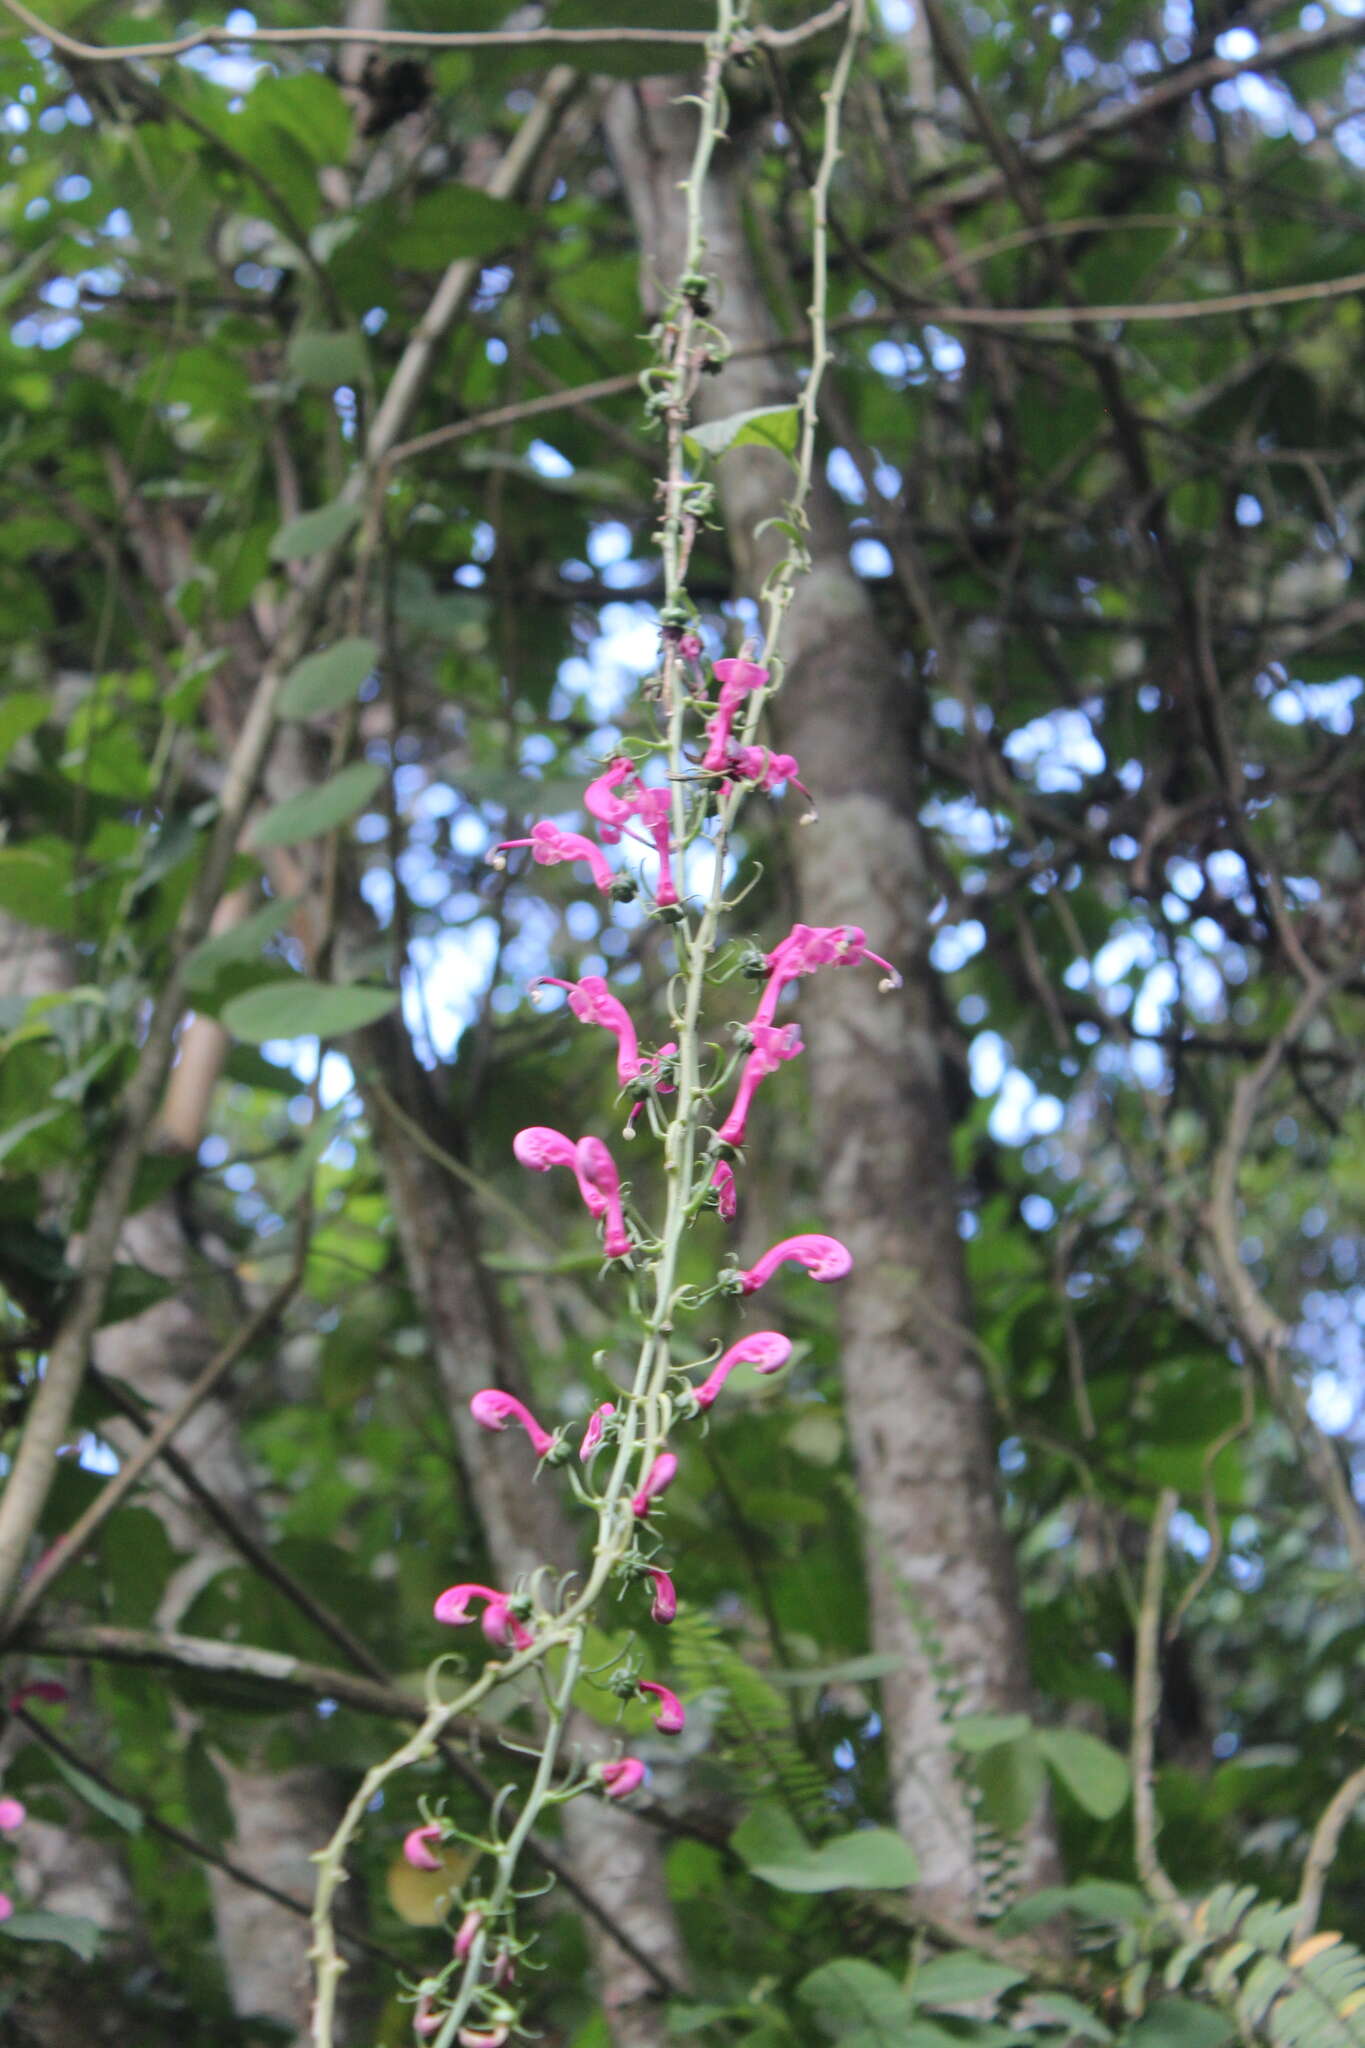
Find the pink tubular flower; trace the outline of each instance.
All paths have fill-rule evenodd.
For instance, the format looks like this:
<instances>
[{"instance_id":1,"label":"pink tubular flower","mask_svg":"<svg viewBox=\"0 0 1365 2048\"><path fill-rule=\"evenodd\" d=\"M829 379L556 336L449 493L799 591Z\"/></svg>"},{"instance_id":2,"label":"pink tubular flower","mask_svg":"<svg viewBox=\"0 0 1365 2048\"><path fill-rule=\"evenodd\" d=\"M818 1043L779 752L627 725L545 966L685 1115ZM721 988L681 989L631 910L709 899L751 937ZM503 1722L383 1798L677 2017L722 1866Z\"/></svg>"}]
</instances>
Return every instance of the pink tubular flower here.
<instances>
[{"instance_id":1,"label":"pink tubular flower","mask_svg":"<svg viewBox=\"0 0 1365 2048\"><path fill-rule=\"evenodd\" d=\"M503 2048L509 2037L510 2028L506 2023L490 2028L484 2028L467 2026L459 2029L456 2038L461 2048Z\"/></svg>"},{"instance_id":2,"label":"pink tubular flower","mask_svg":"<svg viewBox=\"0 0 1365 2048\"><path fill-rule=\"evenodd\" d=\"M641 1486L632 1499L632 1511L637 1518L647 1515L654 1500L665 1491L674 1479L678 1466L678 1460L675 1454L665 1450L655 1458Z\"/></svg>"},{"instance_id":3,"label":"pink tubular flower","mask_svg":"<svg viewBox=\"0 0 1365 2048\"><path fill-rule=\"evenodd\" d=\"M546 1172L558 1164L573 1168L585 1204L595 1219L605 1219L604 1246L608 1258L627 1254L631 1246L622 1215L617 1172L609 1151L601 1140L589 1135L576 1143L549 1127L531 1126L514 1135L513 1151L520 1163L535 1171Z\"/></svg>"},{"instance_id":4,"label":"pink tubular flower","mask_svg":"<svg viewBox=\"0 0 1365 2048\"><path fill-rule=\"evenodd\" d=\"M643 826L653 841L659 861L659 875L656 887L656 901L661 905L675 905L679 900L671 869L671 849L670 799L667 789L640 786L633 807Z\"/></svg>"},{"instance_id":5,"label":"pink tubular flower","mask_svg":"<svg viewBox=\"0 0 1365 2048\"><path fill-rule=\"evenodd\" d=\"M509 1602L505 1596L500 1596L487 1604L481 1620L481 1628L486 1640L496 1647L507 1647L509 1644L517 1650L523 1650L532 1646L535 1638L512 1614Z\"/></svg>"},{"instance_id":6,"label":"pink tubular flower","mask_svg":"<svg viewBox=\"0 0 1365 2048\"><path fill-rule=\"evenodd\" d=\"M737 1146L744 1144L747 1116L758 1084L761 1079L776 1072L781 1063L799 1056L804 1049L798 1025L779 1027L769 1024L755 1024L752 1030L754 1045L745 1062L734 1103L717 1136L721 1142Z\"/></svg>"},{"instance_id":7,"label":"pink tubular flower","mask_svg":"<svg viewBox=\"0 0 1365 2048\"><path fill-rule=\"evenodd\" d=\"M530 1126L516 1133L513 1142L514 1155L523 1166L539 1172L548 1172L554 1165L566 1165L572 1168L577 1164L574 1142L551 1127Z\"/></svg>"},{"instance_id":8,"label":"pink tubular flower","mask_svg":"<svg viewBox=\"0 0 1365 2048\"><path fill-rule=\"evenodd\" d=\"M731 1167L727 1161L718 1161L713 1171L710 1184L718 1190L717 1210L723 1220L733 1220L737 1210L737 1194L735 1178Z\"/></svg>"},{"instance_id":9,"label":"pink tubular flower","mask_svg":"<svg viewBox=\"0 0 1365 2048\"><path fill-rule=\"evenodd\" d=\"M418 2001L414 2010L413 2023L413 2031L422 2039L428 2038L436 2034L443 2023L443 2014L432 2010L429 1996L423 1995Z\"/></svg>"},{"instance_id":10,"label":"pink tubular flower","mask_svg":"<svg viewBox=\"0 0 1365 2048\"><path fill-rule=\"evenodd\" d=\"M669 1573L660 1567L648 1567L648 1574L653 1582L654 1588L651 1617L655 1622L667 1625L676 1618L678 1601L675 1585Z\"/></svg>"},{"instance_id":11,"label":"pink tubular flower","mask_svg":"<svg viewBox=\"0 0 1365 2048\"><path fill-rule=\"evenodd\" d=\"M469 1610L471 1601L481 1599L487 1602L481 1625L487 1640L504 1647L510 1639L518 1650L529 1647L535 1638L511 1615L509 1595L478 1583L466 1582L449 1588L438 1597L434 1607L435 1619L448 1625L459 1626L472 1622L474 1617Z\"/></svg>"},{"instance_id":12,"label":"pink tubular flower","mask_svg":"<svg viewBox=\"0 0 1365 2048\"><path fill-rule=\"evenodd\" d=\"M0 1922L7 1921L13 1914L15 1909L12 1901L7 1894L0 1892Z\"/></svg>"},{"instance_id":13,"label":"pink tubular flower","mask_svg":"<svg viewBox=\"0 0 1365 2048\"><path fill-rule=\"evenodd\" d=\"M22 1828L27 1818L26 1808L21 1801L9 1796L0 1798L0 1834L13 1834Z\"/></svg>"},{"instance_id":14,"label":"pink tubular flower","mask_svg":"<svg viewBox=\"0 0 1365 2048\"><path fill-rule=\"evenodd\" d=\"M612 994L601 976L589 975L576 983L549 976L537 977L531 988L547 985L567 990L570 1009L580 1020L600 1025L615 1033L618 1045L617 1072L622 1084L635 1080L645 1063L640 1058L637 1038L632 1021L624 1005Z\"/></svg>"},{"instance_id":15,"label":"pink tubular flower","mask_svg":"<svg viewBox=\"0 0 1365 2048\"><path fill-rule=\"evenodd\" d=\"M408 1832L403 1841L403 1855L408 1864L415 1869L426 1871L437 1871L443 1867L440 1859L431 1853L429 1844L441 1842L444 1834L443 1825L438 1822L423 1825Z\"/></svg>"},{"instance_id":16,"label":"pink tubular flower","mask_svg":"<svg viewBox=\"0 0 1365 2048\"><path fill-rule=\"evenodd\" d=\"M678 654L685 660L696 661L702 653L702 641L696 633L688 632L682 634L677 643Z\"/></svg>"},{"instance_id":17,"label":"pink tubular flower","mask_svg":"<svg viewBox=\"0 0 1365 2048\"><path fill-rule=\"evenodd\" d=\"M603 1438L605 1419L615 1413L615 1403L604 1402L594 1411L584 1432L579 1451L580 1460L586 1462L593 1456L600 1445Z\"/></svg>"},{"instance_id":18,"label":"pink tubular flower","mask_svg":"<svg viewBox=\"0 0 1365 2048\"><path fill-rule=\"evenodd\" d=\"M658 1732L672 1734L681 1732L686 1722L685 1710L676 1695L667 1687L657 1682L639 1681L637 1689L640 1693L652 1695L658 1699L661 1708L653 1724Z\"/></svg>"},{"instance_id":19,"label":"pink tubular flower","mask_svg":"<svg viewBox=\"0 0 1365 2048\"><path fill-rule=\"evenodd\" d=\"M708 747L701 766L709 773L722 773L726 770L731 749L731 728L742 699L749 691L765 686L769 678L769 669L742 657L731 657L713 663L713 674L721 684L718 712L707 722Z\"/></svg>"},{"instance_id":20,"label":"pink tubular flower","mask_svg":"<svg viewBox=\"0 0 1365 2048\"><path fill-rule=\"evenodd\" d=\"M607 1796L614 1799L625 1798L638 1787L645 1777L645 1765L639 1759L627 1757L602 1763L597 1766L596 1775Z\"/></svg>"},{"instance_id":21,"label":"pink tubular flower","mask_svg":"<svg viewBox=\"0 0 1365 2048\"><path fill-rule=\"evenodd\" d=\"M900 987L902 978L894 966L868 949L864 931L856 926L814 928L798 924L765 959L770 975L753 1026L771 1024L778 1000L786 984L824 965L851 966L870 959L885 970L884 989Z\"/></svg>"},{"instance_id":22,"label":"pink tubular flower","mask_svg":"<svg viewBox=\"0 0 1365 2048\"><path fill-rule=\"evenodd\" d=\"M604 892L610 892L615 879L611 868L600 848L582 834L563 830L550 821L539 821L533 827L529 837L498 843L486 857L494 867L505 867L505 852L511 848L530 846L534 861L540 864L555 865L568 861L583 860L589 864L595 885Z\"/></svg>"},{"instance_id":23,"label":"pink tubular flower","mask_svg":"<svg viewBox=\"0 0 1365 2048\"><path fill-rule=\"evenodd\" d=\"M763 1286L783 1262L789 1260L802 1265L815 1281L830 1282L843 1278L852 1268L852 1256L841 1242L827 1235L808 1233L782 1240L767 1251L752 1268L739 1274L743 1294L753 1293Z\"/></svg>"},{"instance_id":24,"label":"pink tubular flower","mask_svg":"<svg viewBox=\"0 0 1365 2048\"><path fill-rule=\"evenodd\" d=\"M617 788L635 774L635 764L626 757L615 757L602 774L589 783L584 792L584 807L599 824L600 836L605 844L618 843L623 828L633 815L634 807L631 801L616 794Z\"/></svg>"},{"instance_id":25,"label":"pink tubular flower","mask_svg":"<svg viewBox=\"0 0 1365 2048\"><path fill-rule=\"evenodd\" d=\"M624 1256L630 1252L630 1240L625 1227L620 1198L618 1173L608 1148L599 1138L590 1135L580 1139L576 1148L575 1168L581 1194L591 1213L604 1221L603 1249L608 1258Z\"/></svg>"},{"instance_id":26,"label":"pink tubular flower","mask_svg":"<svg viewBox=\"0 0 1365 2048\"><path fill-rule=\"evenodd\" d=\"M467 1955L483 1923L484 1916L481 1908L472 1905L464 1915L454 1941L453 1953L456 1959L463 1961Z\"/></svg>"},{"instance_id":27,"label":"pink tubular flower","mask_svg":"<svg viewBox=\"0 0 1365 2048\"><path fill-rule=\"evenodd\" d=\"M730 1373L741 1363L750 1364L760 1373L774 1373L784 1366L791 1355L792 1343L786 1336L774 1331L760 1331L745 1336L730 1346L695 1392L698 1405L705 1410L713 1404Z\"/></svg>"},{"instance_id":28,"label":"pink tubular flower","mask_svg":"<svg viewBox=\"0 0 1365 2048\"><path fill-rule=\"evenodd\" d=\"M490 1430L499 1432L505 1429L509 1421L515 1421L526 1431L538 1458L543 1458L554 1445L555 1438L540 1426L523 1402L510 1394L498 1389L483 1389L470 1400L470 1412L480 1425Z\"/></svg>"}]
</instances>

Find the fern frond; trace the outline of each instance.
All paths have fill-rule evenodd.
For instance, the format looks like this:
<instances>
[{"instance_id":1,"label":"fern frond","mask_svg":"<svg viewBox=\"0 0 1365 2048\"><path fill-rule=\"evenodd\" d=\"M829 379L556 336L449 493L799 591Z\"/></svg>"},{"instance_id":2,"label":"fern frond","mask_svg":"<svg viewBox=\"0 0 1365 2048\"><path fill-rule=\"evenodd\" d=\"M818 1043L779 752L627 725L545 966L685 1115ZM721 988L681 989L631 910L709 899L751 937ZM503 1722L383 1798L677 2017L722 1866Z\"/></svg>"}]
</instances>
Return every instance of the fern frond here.
<instances>
[{"instance_id":1,"label":"fern frond","mask_svg":"<svg viewBox=\"0 0 1365 2048\"><path fill-rule=\"evenodd\" d=\"M778 1691L740 1657L710 1618L683 1604L670 1630L670 1652L674 1665L690 1690L708 1692L717 1704L717 1726L725 1755L743 1771L747 1781L778 1793L801 1824L816 1829L830 1821L831 1813L826 1775L803 1753L792 1732L787 1705Z\"/></svg>"}]
</instances>

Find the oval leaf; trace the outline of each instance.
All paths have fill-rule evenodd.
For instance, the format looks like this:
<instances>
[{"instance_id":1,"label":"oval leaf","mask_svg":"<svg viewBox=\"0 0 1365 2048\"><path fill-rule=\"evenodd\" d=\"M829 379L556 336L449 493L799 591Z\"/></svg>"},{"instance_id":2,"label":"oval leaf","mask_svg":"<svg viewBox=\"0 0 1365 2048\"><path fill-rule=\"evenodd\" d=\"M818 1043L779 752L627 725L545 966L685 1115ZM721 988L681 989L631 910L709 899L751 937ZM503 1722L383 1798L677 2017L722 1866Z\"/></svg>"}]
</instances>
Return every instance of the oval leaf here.
<instances>
[{"instance_id":1,"label":"oval leaf","mask_svg":"<svg viewBox=\"0 0 1365 2048\"><path fill-rule=\"evenodd\" d=\"M353 331L333 332L299 332L291 338L287 352L287 363L292 374L304 383L328 389L341 385L352 385L363 378L366 366L366 352L361 338Z\"/></svg>"},{"instance_id":2,"label":"oval leaf","mask_svg":"<svg viewBox=\"0 0 1365 2048\"><path fill-rule=\"evenodd\" d=\"M368 1025L397 1007L399 992L361 984L328 984L292 978L251 989L224 1006L220 1021L231 1036L256 1044L307 1036L332 1039Z\"/></svg>"},{"instance_id":3,"label":"oval leaf","mask_svg":"<svg viewBox=\"0 0 1365 2048\"><path fill-rule=\"evenodd\" d=\"M336 642L333 646L300 662L285 680L279 700L279 715L288 718L305 718L349 703L376 665L379 649L374 641L364 636L353 636Z\"/></svg>"},{"instance_id":4,"label":"oval leaf","mask_svg":"<svg viewBox=\"0 0 1365 2048\"><path fill-rule=\"evenodd\" d=\"M797 446L800 424L797 407L785 406L757 408L696 425L687 432L685 439L690 455L702 452L717 457L732 449L752 445L769 448L789 458L793 456Z\"/></svg>"},{"instance_id":5,"label":"oval leaf","mask_svg":"<svg viewBox=\"0 0 1365 2048\"><path fill-rule=\"evenodd\" d=\"M384 780L384 770L379 764L356 761L316 788L305 790L271 808L253 827L252 842L255 847L283 846L324 835L362 811L371 800Z\"/></svg>"},{"instance_id":6,"label":"oval leaf","mask_svg":"<svg viewBox=\"0 0 1365 2048\"><path fill-rule=\"evenodd\" d=\"M359 521L359 508L352 504L334 502L291 519L273 535L269 545L270 560L277 562L306 559L318 555L346 536Z\"/></svg>"},{"instance_id":7,"label":"oval leaf","mask_svg":"<svg viewBox=\"0 0 1365 2048\"><path fill-rule=\"evenodd\" d=\"M1036 1740L1045 1762L1085 1811L1100 1820L1115 1817L1126 1802L1129 1790L1129 1770L1126 1760L1110 1746L1087 1732L1071 1729L1039 1729Z\"/></svg>"},{"instance_id":8,"label":"oval leaf","mask_svg":"<svg viewBox=\"0 0 1365 2048\"><path fill-rule=\"evenodd\" d=\"M912 1986L915 2002L933 2007L948 2006L999 1997L1025 1980L1025 1972L994 1961L968 1949L945 1955L925 1963L916 1971Z\"/></svg>"},{"instance_id":9,"label":"oval leaf","mask_svg":"<svg viewBox=\"0 0 1365 2048\"><path fill-rule=\"evenodd\" d=\"M98 1951L101 1931L91 1920L40 1910L17 1912L0 1924L0 1936L18 1940L55 1942L64 1945L87 1963L93 1961Z\"/></svg>"},{"instance_id":10,"label":"oval leaf","mask_svg":"<svg viewBox=\"0 0 1365 2048\"><path fill-rule=\"evenodd\" d=\"M917 1858L903 1838L890 1829L870 1827L819 1845L808 1844L788 1816L776 1808L759 1808L735 1832L730 1842L753 1874L778 1889L811 1893L847 1889L900 1889L914 1882L918 1875Z\"/></svg>"}]
</instances>

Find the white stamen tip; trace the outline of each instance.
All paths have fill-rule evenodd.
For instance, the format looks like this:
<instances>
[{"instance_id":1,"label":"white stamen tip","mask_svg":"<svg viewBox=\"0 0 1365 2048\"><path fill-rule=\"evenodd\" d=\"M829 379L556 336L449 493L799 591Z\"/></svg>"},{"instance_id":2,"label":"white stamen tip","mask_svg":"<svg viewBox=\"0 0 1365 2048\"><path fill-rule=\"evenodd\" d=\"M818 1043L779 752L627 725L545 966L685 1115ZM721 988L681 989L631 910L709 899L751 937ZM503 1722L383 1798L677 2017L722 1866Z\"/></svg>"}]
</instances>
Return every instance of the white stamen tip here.
<instances>
[{"instance_id":1,"label":"white stamen tip","mask_svg":"<svg viewBox=\"0 0 1365 2048\"><path fill-rule=\"evenodd\" d=\"M903 985L902 977L897 973L883 977L878 984L879 992L886 993L899 989Z\"/></svg>"},{"instance_id":2,"label":"white stamen tip","mask_svg":"<svg viewBox=\"0 0 1365 2048\"><path fill-rule=\"evenodd\" d=\"M499 871L504 871L507 866L507 860L504 854L496 850L491 852L486 856L487 864Z\"/></svg>"}]
</instances>

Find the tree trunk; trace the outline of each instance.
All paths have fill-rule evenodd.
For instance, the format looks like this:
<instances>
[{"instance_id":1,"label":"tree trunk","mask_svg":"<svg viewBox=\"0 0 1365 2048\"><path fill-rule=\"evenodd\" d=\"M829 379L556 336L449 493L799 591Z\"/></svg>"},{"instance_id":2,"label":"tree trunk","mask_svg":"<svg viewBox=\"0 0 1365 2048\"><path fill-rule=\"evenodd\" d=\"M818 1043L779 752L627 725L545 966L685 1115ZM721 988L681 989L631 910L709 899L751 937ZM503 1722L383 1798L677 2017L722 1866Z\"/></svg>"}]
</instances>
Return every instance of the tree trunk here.
<instances>
[{"instance_id":1,"label":"tree trunk","mask_svg":"<svg viewBox=\"0 0 1365 2048\"><path fill-rule=\"evenodd\" d=\"M802 990L819 1139L821 1223L851 1247L856 1267L839 1291L844 1382L866 1544L875 1647L900 1661L883 1686L896 1818L921 1860L920 1901L928 1912L956 1915L986 1906L970 1801L948 1738L957 1713L1029 1711L1032 1701L1022 1615L997 1497L992 1407L971 1330L928 955L928 887L917 812L920 779L908 688L850 560L847 522L819 474L810 501L812 569L799 584L782 645L786 680L772 710L776 744L795 754L820 806L820 823L794 836L799 917L813 925L856 924L905 974L902 992L878 995L871 970L816 973ZM616 92L607 113L608 134L639 231L645 289L679 274L683 243L682 193L695 137L696 112L674 104L674 84L657 81ZM736 351L777 339L745 233L741 157L724 148L707 187L705 269L714 279L718 321ZM783 510L792 475L782 458L749 446L718 465L720 495L740 586L755 593L787 543L760 523ZM794 401L793 384L776 352L735 361L700 385L698 412L707 418ZM1038 1811L1019 1844L1024 1882L1051 1881L1058 1865L1049 1814Z\"/></svg>"}]
</instances>

